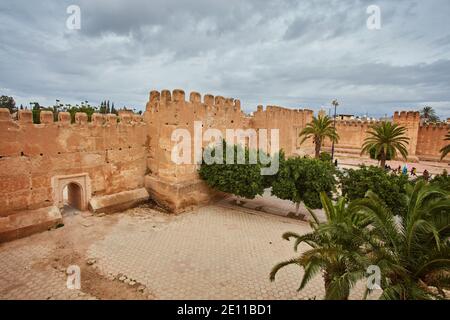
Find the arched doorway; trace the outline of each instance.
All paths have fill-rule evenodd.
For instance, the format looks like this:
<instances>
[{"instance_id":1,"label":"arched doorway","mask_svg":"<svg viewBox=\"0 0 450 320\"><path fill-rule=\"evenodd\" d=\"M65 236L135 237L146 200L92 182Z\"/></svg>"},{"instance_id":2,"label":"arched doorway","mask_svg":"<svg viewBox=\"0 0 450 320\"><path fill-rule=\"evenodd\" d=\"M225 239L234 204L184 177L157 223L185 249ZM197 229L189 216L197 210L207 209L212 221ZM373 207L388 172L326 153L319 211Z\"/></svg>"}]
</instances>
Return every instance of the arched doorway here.
<instances>
[{"instance_id":1,"label":"arched doorway","mask_svg":"<svg viewBox=\"0 0 450 320\"><path fill-rule=\"evenodd\" d=\"M73 210L83 211L88 210L88 203L91 197L91 186L89 177L87 173L82 173L84 174L80 174L61 176L55 176L52 178L52 182L54 198L54 205L61 209L65 207L65 206L73 208Z\"/></svg>"},{"instance_id":2,"label":"arched doorway","mask_svg":"<svg viewBox=\"0 0 450 320\"><path fill-rule=\"evenodd\" d=\"M64 206L66 206L79 210L83 210L82 197L82 193L83 191L81 186L76 183L72 182L66 185L63 190L63 200Z\"/></svg>"}]
</instances>

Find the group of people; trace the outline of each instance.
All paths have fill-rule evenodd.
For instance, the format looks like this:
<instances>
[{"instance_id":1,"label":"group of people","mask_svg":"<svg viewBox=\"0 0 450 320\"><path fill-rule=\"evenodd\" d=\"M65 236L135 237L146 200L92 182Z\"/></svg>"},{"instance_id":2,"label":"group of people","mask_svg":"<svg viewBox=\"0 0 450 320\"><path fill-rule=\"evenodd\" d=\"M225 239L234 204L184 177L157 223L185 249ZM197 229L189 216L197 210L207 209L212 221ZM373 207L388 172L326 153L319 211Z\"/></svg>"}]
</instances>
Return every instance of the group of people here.
<instances>
[{"instance_id":1,"label":"group of people","mask_svg":"<svg viewBox=\"0 0 450 320\"><path fill-rule=\"evenodd\" d=\"M406 164L405 164L402 168L400 164L397 169L392 169L389 165L385 165L385 170L394 172L395 174L399 174L408 175L408 168ZM423 179L427 180L427 182L430 178L430 173L425 169L422 174ZM417 177L417 171L416 167L412 167L409 172L412 177Z\"/></svg>"}]
</instances>

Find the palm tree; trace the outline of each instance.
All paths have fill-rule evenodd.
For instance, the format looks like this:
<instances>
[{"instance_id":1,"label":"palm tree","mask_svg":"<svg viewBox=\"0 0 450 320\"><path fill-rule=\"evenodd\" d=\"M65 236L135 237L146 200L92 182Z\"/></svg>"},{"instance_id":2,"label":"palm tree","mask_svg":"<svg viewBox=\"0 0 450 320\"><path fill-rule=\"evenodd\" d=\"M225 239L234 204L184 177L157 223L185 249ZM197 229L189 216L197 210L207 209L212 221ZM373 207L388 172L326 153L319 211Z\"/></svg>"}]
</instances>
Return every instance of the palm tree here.
<instances>
[{"instance_id":1,"label":"palm tree","mask_svg":"<svg viewBox=\"0 0 450 320\"><path fill-rule=\"evenodd\" d=\"M435 122L439 121L439 117L437 116L435 111L432 107L428 106L424 106L420 111L420 115L423 120L427 122Z\"/></svg>"},{"instance_id":2,"label":"palm tree","mask_svg":"<svg viewBox=\"0 0 450 320\"><path fill-rule=\"evenodd\" d=\"M370 153L371 150L375 150L375 158L380 158L380 167L384 168L385 166L387 155L389 155L393 158L397 157L398 152L406 159L408 154L407 147L409 138L405 135L406 129L394 123L384 121L374 125L367 131L368 135L363 144L361 154L366 153Z\"/></svg>"},{"instance_id":3,"label":"palm tree","mask_svg":"<svg viewBox=\"0 0 450 320\"><path fill-rule=\"evenodd\" d=\"M403 216L395 216L375 194L369 190L365 199L354 201L353 206L361 209L360 213L364 215L370 222L370 227L361 235L367 235L365 247L369 250L372 263L380 268L382 277L380 285L383 291L380 299L429 299L446 297L443 289L450 289L450 195L446 192L423 181L416 182L415 186L407 185L407 210ZM438 292L432 291L430 287L435 287Z\"/></svg>"},{"instance_id":4,"label":"palm tree","mask_svg":"<svg viewBox=\"0 0 450 320\"><path fill-rule=\"evenodd\" d=\"M299 289L303 289L313 277L322 271L324 280L325 292L325 299L340 300L347 300L351 289L357 281L365 276L366 265L369 265L367 255L361 250L363 237L359 235L366 225L361 215L359 215L353 206L347 206L347 202L344 197L339 199L335 205L323 191L320 197L327 218L327 222L320 222L314 212L308 209L313 219L310 223L313 232L302 235L290 232L285 233L282 237L286 240L295 239L294 250L297 251L298 246L303 242L313 248L308 250L298 257L275 265L270 274L270 280L274 281L277 273L280 269L288 265L294 264L298 265L304 269L304 274Z\"/></svg>"},{"instance_id":5,"label":"palm tree","mask_svg":"<svg viewBox=\"0 0 450 320\"><path fill-rule=\"evenodd\" d=\"M312 122L308 123L298 136L303 138L300 143L302 144L304 141L312 137L315 144L315 157L317 160L320 156L320 153L322 144L327 137L333 142L337 143L339 139L339 135L337 134L336 130L333 125L333 122L331 118L327 116L318 116L313 118Z\"/></svg>"},{"instance_id":6,"label":"palm tree","mask_svg":"<svg viewBox=\"0 0 450 320\"><path fill-rule=\"evenodd\" d=\"M450 154L450 144L447 145L440 150L441 154L441 160L445 157L446 157L449 152ZM450 132L449 130L444 140L445 141L450 141Z\"/></svg>"}]
</instances>

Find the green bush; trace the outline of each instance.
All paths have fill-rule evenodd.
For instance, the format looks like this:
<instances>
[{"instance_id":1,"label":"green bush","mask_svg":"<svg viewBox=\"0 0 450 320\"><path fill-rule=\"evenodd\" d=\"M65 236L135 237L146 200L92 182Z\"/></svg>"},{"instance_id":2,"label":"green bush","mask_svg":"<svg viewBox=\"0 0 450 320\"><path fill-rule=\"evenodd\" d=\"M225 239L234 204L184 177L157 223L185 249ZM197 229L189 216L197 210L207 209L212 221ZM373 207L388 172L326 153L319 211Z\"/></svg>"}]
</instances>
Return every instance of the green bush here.
<instances>
[{"instance_id":1,"label":"green bush","mask_svg":"<svg viewBox=\"0 0 450 320\"><path fill-rule=\"evenodd\" d=\"M272 194L281 199L290 200L297 204L302 202L311 209L321 208L322 206L320 199L320 192L325 192L330 196L335 189L336 181L334 177L335 168L330 162L324 162L317 159L295 157L280 161L280 167L272 186Z\"/></svg>"},{"instance_id":2,"label":"green bush","mask_svg":"<svg viewBox=\"0 0 450 320\"><path fill-rule=\"evenodd\" d=\"M320 152L320 156L319 158L321 161L330 162L332 161L332 158L330 153L326 152L322 152L321 154Z\"/></svg>"},{"instance_id":3,"label":"green bush","mask_svg":"<svg viewBox=\"0 0 450 320\"><path fill-rule=\"evenodd\" d=\"M239 145L228 145L223 141L223 164L214 163L212 164L207 164L204 158L199 171L199 175L208 185L217 190L227 193L246 198L251 199L258 195L262 195L265 188L270 186L272 179L270 176L263 176L260 169L264 167L260 162L258 158L257 164L249 164L249 158L250 150ZM235 163L231 164L226 164L226 159L227 149L234 154L234 159L237 159L238 152L244 152L245 156L245 164L239 164ZM214 157L216 151L212 145L207 151Z\"/></svg>"},{"instance_id":4,"label":"green bush","mask_svg":"<svg viewBox=\"0 0 450 320\"><path fill-rule=\"evenodd\" d=\"M393 212L395 214L403 214L406 206L405 201L405 196L406 192L405 188L408 183L408 177L404 175L389 174L383 169L373 166L362 166L358 169L348 169L341 173L339 175L340 184L342 189L342 194L351 200L360 199L364 198L367 191L370 190L377 194Z\"/></svg>"},{"instance_id":5,"label":"green bush","mask_svg":"<svg viewBox=\"0 0 450 320\"><path fill-rule=\"evenodd\" d=\"M450 191L450 177L445 169L441 175L436 175L430 182L431 184L437 186L442 189L448 191Z\"/></svg>"}]
</instances>

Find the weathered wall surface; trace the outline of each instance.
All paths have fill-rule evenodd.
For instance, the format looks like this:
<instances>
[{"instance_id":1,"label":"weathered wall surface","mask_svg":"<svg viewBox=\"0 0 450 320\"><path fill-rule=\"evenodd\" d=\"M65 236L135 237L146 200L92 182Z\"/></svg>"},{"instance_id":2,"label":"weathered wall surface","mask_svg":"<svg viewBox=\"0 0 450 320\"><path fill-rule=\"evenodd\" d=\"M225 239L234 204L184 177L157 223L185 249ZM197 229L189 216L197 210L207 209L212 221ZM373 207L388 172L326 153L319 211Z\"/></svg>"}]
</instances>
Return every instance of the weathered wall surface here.
<instances>
[{"instance_id":1,"label":"weathered wall surface","mask_svg":"<svg viewBox=\"0 0 450 320\"><path fill-rule=\"evenodd\" d=\"M444 140L447 133L450 128L450 125L446 124L430 124L428 125L422 125L419 127L418 134L416 154L420 160L436 161L440 160L440 150L449 142ZM450 154L442 161L450 162Z\"/></svg>"},{"instance_id":2,"label":"weathered wall surface","mask_svg":"<svg viewBox=\"0 0 450 320\"><path fill-rule=\"evenodd\" d=\"M280 148L284 150L287 156L308 154L313 153L313 145L311 140L309 139L302 144L301 145L299 135L301 131L312 119L313 115L313 111L308 109L290 109L277 106L267 106L265 110L264 110L263 106L258 106L257 110L251 118L249 126L256 129L278 129L279 131Z\"/></svg>"},{"instance_id":3,"label":"weathered wall surface","mask_svg":"<svg viewBox=\"0 0 450 320\"><path fill-rule=\"evenodd\" d=\"M398 124L406 128L406 134L409 139L408 150L408 157L409 161L417 161L421 160L428 161L440 161L440 149L446 145L445 136L450 128L449 124L440 124L420 125L420 116L418 112L409 112L403 111L401 112L395 112L393 118L393 122ZM367 136L367 132L371 126L378 121L372 121L372 122L352 120L337 120L336 124L336 128L340 138L339 142L335 146L335 152L339 155L352 155L359 156L364 141ZM331 142L326 140L324 146L328 152L331 148ZM447 162L450 161L450 155L441 161Z\"/></svg>"},{"instance_id":4,"label":"weathered wall surface","mask_svg":"<svg viewBox=\"0 0 450 320\"><path fill-rule=\"evenodd\" d=\"M53 114L49 112L41 112L41 124L32 124L31 111L21 110L18 121L11 120L8 112L0 112L0 189L2 193L0 199L0 216L5 216L14 211L36 209L56 204L55 191L52 185L52 177L87 173L90 179L91 196L107 195L143 187L146 168L146 127L142 117L136 116L131 117L127 116L122 117L119 124L115 115L94 115L92 122L88 123L86 114L76 114L76 124L70 124L70 115L60 112L58 122L53 122Z\"/></svg>"},{"instance_id":5,"label":"weathered wall surface","mask_svg":"<svg viewBox=\"0 0 450 320\"><path fill-rule=\"evenodd\" d=\"M361 147L364 141L367 136L367 131L370 126L376 122L359 121L353 120L336 120L336 129L340 137L339 141L335 146L335 152L338 154L352 154L359 155L361 151ZM326 150L329 151L331 148L331 141L328 139L326 139L324 145Z\"/></svg>"}]
</instances>

